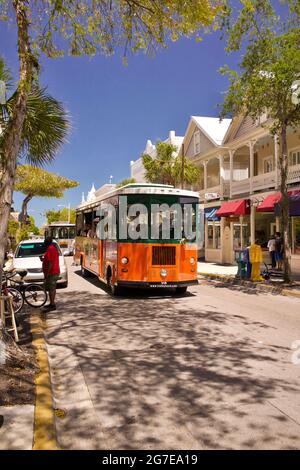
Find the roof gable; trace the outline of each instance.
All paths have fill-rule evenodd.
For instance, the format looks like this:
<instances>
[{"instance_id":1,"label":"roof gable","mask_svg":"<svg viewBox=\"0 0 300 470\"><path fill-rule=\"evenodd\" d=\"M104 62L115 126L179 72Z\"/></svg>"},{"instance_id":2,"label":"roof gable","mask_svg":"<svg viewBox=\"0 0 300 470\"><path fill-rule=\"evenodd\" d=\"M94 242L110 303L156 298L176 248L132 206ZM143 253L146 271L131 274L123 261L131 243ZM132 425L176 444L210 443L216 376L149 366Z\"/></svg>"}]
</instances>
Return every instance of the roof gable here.
<instances>
[{"instance_id":1,"label":"roof gable","mask_svg":"<svg viewBox=\"0 0 300 470\"><path fill-rule=\"evenodd\" d=\"M232 119L223 119L221 122L219 118L200 116L192 116L191 118L195 123L200 130L207 136L212 143L216 146L222 145L223 140L230 125Z\"/></svg>"}]
</instances>

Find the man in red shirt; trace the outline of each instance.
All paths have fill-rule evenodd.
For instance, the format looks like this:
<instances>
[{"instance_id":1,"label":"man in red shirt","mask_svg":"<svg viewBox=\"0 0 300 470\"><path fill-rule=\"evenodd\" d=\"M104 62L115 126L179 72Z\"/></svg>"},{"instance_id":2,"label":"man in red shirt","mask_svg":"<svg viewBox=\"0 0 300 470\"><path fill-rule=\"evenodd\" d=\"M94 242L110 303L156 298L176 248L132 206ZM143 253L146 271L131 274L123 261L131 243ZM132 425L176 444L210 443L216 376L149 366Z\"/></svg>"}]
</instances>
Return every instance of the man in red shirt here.
<instances>
[{"instance_id":1,"label":"man in red shirt","mask_svg":"<svg viewBox=\"0 0 300 470\"><path fill-rule=\"evenodd\" d=\"M43 262L42 267L44 275L45 281L45 289L49 292L50 304L45 308L48 310L56 310L55 300L56 292L56 284L59 277L60 272L59 261L59 254L57 249L51 237L46 237L45 242L46 251L43 258Z\"/></svg>"}]
</instances>

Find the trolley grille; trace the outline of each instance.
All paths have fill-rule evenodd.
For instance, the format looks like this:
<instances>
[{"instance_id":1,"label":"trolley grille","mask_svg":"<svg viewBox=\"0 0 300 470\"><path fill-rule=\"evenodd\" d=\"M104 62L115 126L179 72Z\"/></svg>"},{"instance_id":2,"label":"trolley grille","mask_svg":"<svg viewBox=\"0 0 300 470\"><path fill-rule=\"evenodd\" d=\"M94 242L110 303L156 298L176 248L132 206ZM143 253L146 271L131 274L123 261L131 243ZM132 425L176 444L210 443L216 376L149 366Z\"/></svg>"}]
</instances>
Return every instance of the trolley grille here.
<instances>
[{"instance_id":1,"label":"trolley grille","mask_svg":"<svg viewBox=\"0 0 300 470\"><path fill-rule=\"evenodd\" d=\"M174 246L153 246L152 249L152 264L153 266L162 265L176 265L176 247Z\"/></svg>"}]
</instances>

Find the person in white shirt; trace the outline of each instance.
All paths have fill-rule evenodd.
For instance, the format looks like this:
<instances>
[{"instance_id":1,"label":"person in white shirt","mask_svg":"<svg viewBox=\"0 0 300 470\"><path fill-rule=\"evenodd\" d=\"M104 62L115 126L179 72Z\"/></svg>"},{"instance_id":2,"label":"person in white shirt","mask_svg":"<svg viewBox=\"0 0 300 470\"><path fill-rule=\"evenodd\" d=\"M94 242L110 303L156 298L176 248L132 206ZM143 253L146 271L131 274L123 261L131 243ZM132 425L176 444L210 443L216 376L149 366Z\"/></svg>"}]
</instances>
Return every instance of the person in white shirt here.
<instances>
[{"instance_id":1,"label":"person in white shirt","mask_svg":"<svg viewBox=\"0 0 300 470\"><path fill-rule=\"evenodd\" d=\"M272 268L275 268L276 266L276 247L275 236L273 235L272 234L268 242L267 246L269 250L271 261Z\"/></svg>"}]
</instances>

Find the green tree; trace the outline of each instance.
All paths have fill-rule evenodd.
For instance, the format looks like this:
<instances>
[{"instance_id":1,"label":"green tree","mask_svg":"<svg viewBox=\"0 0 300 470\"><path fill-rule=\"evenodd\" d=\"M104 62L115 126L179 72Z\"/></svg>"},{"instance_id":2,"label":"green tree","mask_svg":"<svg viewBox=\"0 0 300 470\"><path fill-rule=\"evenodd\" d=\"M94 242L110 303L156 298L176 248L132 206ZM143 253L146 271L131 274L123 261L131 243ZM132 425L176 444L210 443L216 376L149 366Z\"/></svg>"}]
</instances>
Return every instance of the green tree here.
<instances>
[{"instance_id":1,"label":"green tree","mask_svg":"<svg viewBox=\"0 0 300 470\"><path fill-rule=\"evenodd\" d=\"M11 85L12 79L9 71L6 67L4 62L0 57L0 79L7 85L7 91L11 92L9 97L4 104L0 104L0 216L1 220L0 229L0 271L1 269L7 233L7 224L11 205L13 186L15 180L17 163L24 157L28 162L38 165L52 160L59 149L64 142L69 128L69 119L67 114L64 109L62 104L47 94L46 89L40 89L36 83L32 86L26 100L26 115L22 123L22 132L18 147L18 159L13 162L7 157L6 152L7 133L10 133L10 128L13 117L16 112L15 108L18 97L18 92L11 90Z\"/></svg>"},{"instance_id":2,"label":"green tree","mask_svg":"<svg viewBox=\"0 0 300 470\"><path fill-rule=\"evenodd\" d=\"M22 223L18 223L18 227L15 235L17 243L18 243L29 238L31 234L35 235L39 235L40 233L39 229L35 224L35 220L33 216L29 216L27 220L26 224Z\"/></svg>"},{"instance_id":3,"label":"green tree","mask_svg":"<svg viewBox=\"0 0 300 470\"><path fill-rule=\"evenodd\" d=\"M270 120L269 128L271 134L277 135L280 146L279 166L281 178L282 208L282 220L284 247L284 281L290 281L290 228L288 208L287 177L288 173L287 132L288 127L296 127L300 122L300 105L292 103L292 85L294 81L300 78L300 32L299 28L300 12L300 3L296 0L287 1L288 12L285 18L280 18L275 12L271 1L267 0L242 1L242 7L238 15L232 13L226 23L228 38L227 50L230 52L243 50L242 60L239 65L239 71L231 70L226 66L221 69L221 73L229 75L230 85L224 101L221 117L228 115L244 115L249 116L254 120L258 119L266 111Z\"/></svg>"},{"instance_id":4,"label":"green tree","mask_svg":"<svg viewBox=\"0 0 300 470\"><path fill-rule=\"evenodd\" d=\"M131 184L137 183L136 182L135 178L127 178L119 182L116 186L118 188L119 188L126 185Z\"/></svg>"},{"instance_id":5,"label":"green tree","mask_svg":"<svg viewBox=\"0 0 300 470\"><path fill-rule=\"evenodd\" d=\"M19 227L19 222L13 219L10 219L8 225L8 237L10 241L9 245L8 246L10 250L14 250L15 248L17 238L17 234Z\"/></svg>"},{"instance_id":6,"label":"green tree","mask_svg":"<svg viewBox=\"0 0 300 470\"><path fill-rule=\"evenodd\" d=\"M19 75L18 86L10 112L6 114L5 129L1 136L2 170L0 189L0 214L2 222L0 232L0 266L2 266L4 254L4 246L15 177L17 160L22 146L24 125L29 98L36 76L39 72L39 58L42 52L50 57L56 57L63 54L66 50L73 55L92 55L99 51L108 54L112 53L115 48L123 47L125 56L128 49L134 52L143 50L151 54L158 47L166 47L170 40L176 40L182 36L199 36L199 30L213 26L216 16L223 8L223 0L194 0L186 3L181 0L164 0L160 1L146 0L93 0L38 0L34 2L23 0L0 0L0 20L11 21L16 24L19 65Z\"/></svg>"},{"instance_id":7,"label":"green tree","mask_svg":"<svg viewBox=\"0 0 300 470\"><path fill-rule=\"evenodd\" d=\"M154 158L147 154L143 154L142 157L143 164L146 171L145 177L148 182L174 185L175 187L181 185L183 176L183 183L196 184L200 177L201 170L186 158L176 154L177 150L177 147L171 144L164 142L159 142L156 144L157 156Z\"/></svg>"},{"instance_id":8,"label":"green tree","mask_svg":"<svg viewBox=\"0 0 300 470\"><path fill-rule=\"evenodd\" d=\"M29 218L29 222L27 226L29 233L33 233L35 235L39 235L39 228L36 226L34 217L30 215Z\"/></svg>"},{"instance_id":9,"label":"green tree","mask_svg":"<svg viewBox=\"0 0 300 470\"><path fill-rule=\"evenodd\" d=\"M47 197L62 198L66 189L77 187L79 183L56 174L45 170L41 168L30 165L18 165L15 186L15 190L21 192L25 195L22 205L20 217L21 223L25 223L27 219L27 208L28 204L33 197Z\"/></svg>"},{"instance_id":10,"label":"green tree","mask_svg":"<svg viewBox=\"0 0 300 470\"><path fill-rule=\"evenodd\" d=\"M9 237L14 238L16 237L16 234L19 227L19 223L15 220L10 220L8 226L8 231Z\"/></svg>"},{"instance_id":11,"label":"green tree","mask_svg":"<svg viewBox=\"0 0 300 470\"><path fill-rule=\"evenodd\" d=\"M68 208L64 208L61 210L48 210L46 213L47 223L49 224L53 222L64 222L68 221L69 214L69 210ZM76 210L72 208L70 208L70 223L75 223L76 219Z\"/></svg>"}]
</instances>

